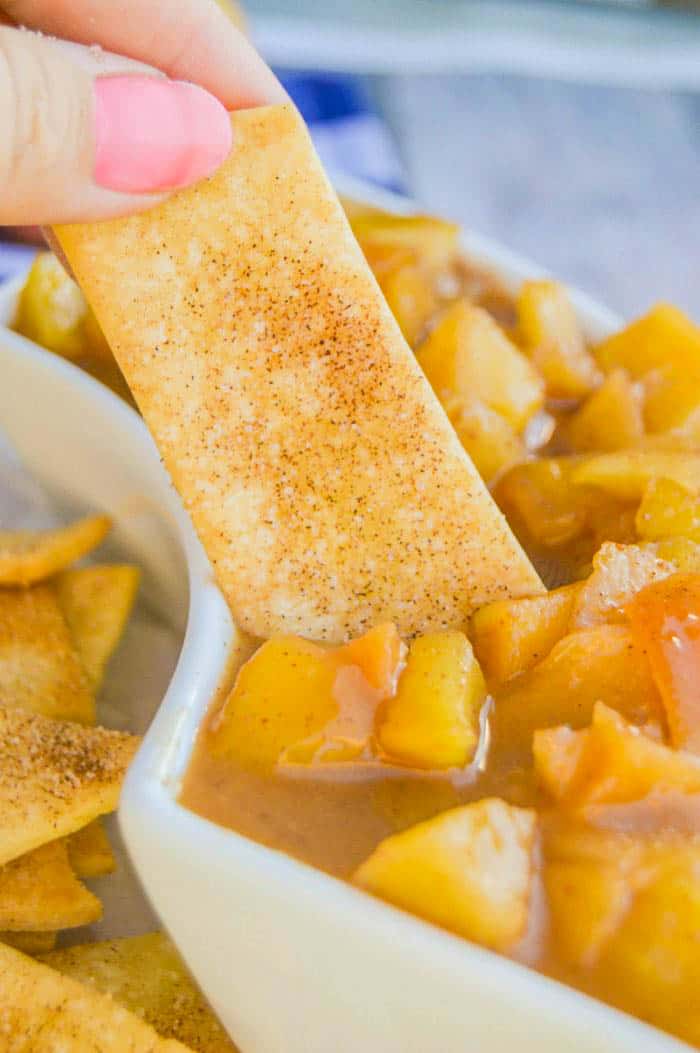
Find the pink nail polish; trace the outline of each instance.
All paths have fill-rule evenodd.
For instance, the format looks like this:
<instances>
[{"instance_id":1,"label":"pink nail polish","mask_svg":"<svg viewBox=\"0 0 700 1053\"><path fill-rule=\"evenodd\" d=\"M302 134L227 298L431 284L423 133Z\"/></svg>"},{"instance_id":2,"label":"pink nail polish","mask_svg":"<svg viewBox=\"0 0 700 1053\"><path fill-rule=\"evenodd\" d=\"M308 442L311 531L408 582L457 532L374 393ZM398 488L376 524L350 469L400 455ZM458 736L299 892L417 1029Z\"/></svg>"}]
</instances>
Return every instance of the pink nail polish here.
<instances>
[{"instance_id":1,"label":"pink nail polish","mask_svg":"<svg viewBox=\"0 0 700 1053\"><path fill-rule=\"evenodd\" d=\"M129 193L157 192L187 185L212 173L228 155L231 147L231 123L225 108L212 94L194 84L146 76L128 76L97 77L94 86L94 181L103 187Z\"/></svg>"}]
</instances>

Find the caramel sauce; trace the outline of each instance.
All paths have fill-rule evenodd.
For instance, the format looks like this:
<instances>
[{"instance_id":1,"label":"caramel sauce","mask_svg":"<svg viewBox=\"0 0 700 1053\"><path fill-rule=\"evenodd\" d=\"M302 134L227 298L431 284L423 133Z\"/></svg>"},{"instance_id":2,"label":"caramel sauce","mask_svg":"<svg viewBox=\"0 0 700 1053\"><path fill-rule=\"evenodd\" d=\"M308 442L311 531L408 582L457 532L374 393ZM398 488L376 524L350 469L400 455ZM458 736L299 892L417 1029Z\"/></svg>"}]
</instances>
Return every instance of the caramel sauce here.
<instances>
[{"instance_id":1,"label":"caramel sauce","mask_svg":"<svg viewBox=\"0 0 700 1053\"><path fill-rule=\"evenodd\" d=\"M274 849L288 853L338 877L348 878L383 838L458 805L494 794L522 807L542 805L531 768L529 747L524 746L519 724L507 710L494 707L483 727L491 742L482 761L461 772L433 773L395 766L357 762L350 763L281 766L272 774L249 771L215 756L210 747L211 727L221 704L218 700L200 731L182 787L179 801L191 810Z\"/></svg>"}]
</instances>

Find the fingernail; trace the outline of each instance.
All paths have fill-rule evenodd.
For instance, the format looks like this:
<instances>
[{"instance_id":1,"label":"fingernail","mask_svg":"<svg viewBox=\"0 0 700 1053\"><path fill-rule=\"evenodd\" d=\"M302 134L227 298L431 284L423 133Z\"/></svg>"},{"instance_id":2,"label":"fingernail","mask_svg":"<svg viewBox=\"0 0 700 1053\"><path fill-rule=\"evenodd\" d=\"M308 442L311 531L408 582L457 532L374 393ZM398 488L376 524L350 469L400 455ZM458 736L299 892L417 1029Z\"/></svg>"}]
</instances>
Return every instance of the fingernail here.
<instances>
[{"instance_id":1,"label":"fingernail","mask_svg":"<svg viewBox=\"0 0 700 1053\"><path fill-rule=\"evenodd\" d=\"M153 77L128 75L97 78L94 83L94 180L99 185L113 190L131 193L159 192L188 185L212 173L228 155L231 147L231 123L224 106L209 92L193 84Z\"/></svg>"}]
</instances>

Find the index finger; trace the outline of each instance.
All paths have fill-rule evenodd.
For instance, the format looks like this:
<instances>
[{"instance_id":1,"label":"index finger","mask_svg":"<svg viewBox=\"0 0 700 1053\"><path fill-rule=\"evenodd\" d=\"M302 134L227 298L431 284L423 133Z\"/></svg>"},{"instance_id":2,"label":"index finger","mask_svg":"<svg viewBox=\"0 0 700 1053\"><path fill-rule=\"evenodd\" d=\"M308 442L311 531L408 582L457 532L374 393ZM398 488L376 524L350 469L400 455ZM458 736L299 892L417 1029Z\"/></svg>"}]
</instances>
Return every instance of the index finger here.
<instances>
[{"instance_id":1,"label":"index finger","mask_svg":"<svg viewBox=\"0 0 700 1053\"><path fill-rule=\"evenodd\" d=\"M191 81L209 90L229 109L235 109L288 101L283 88L249 42L213 0L155 0L146 6L141 0L64 0L58 5L55 0L0 0L0 6L16 23L83 44L97 44L106 49L155 66L173 78Z\"/></svg>"}]
</instances>

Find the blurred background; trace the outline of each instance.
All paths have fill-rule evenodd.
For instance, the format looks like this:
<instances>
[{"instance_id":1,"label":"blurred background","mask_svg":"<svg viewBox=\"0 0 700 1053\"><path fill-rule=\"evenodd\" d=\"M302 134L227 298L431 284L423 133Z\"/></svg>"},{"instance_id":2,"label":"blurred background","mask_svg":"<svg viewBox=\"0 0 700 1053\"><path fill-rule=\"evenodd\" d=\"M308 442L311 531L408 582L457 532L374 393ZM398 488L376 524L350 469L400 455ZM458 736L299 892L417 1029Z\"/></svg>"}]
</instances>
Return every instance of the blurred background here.
<instances>
[{"instance_id":1,"label":"blurred background","mask_svg":"<svg viewBox=\"0 0 700 1053\"><path fill-rule=\"evenodd\" d=\"M308 118L317 120L328 163L406 190L426 208L443 212L533 258L629 317L660 298L672 299L700 320L700 3L660 4L637 0L619 2L457 0L247 0L251 32L266 56L280 69L355 73L342 100L337 78L326 78L326 111L322 77L317 96L298 74L289 82ZM323 118L344 105L348 108L345 131L338 113L335 154L328 146L334 135ZM375 112L381 126L366 117L364 135L359 132L363 107Z\"/></svg>"},{"instance_id":2,"label":"blurred background","mask_svg":"<svg viewBox=\"0 0 700 1053\"><path fill-rule=\"evenodd\" d=\"M255 42L283 79L309 123L327 167L414 197L424 209L440 212L527 255L629 318L659 299L671 299L700 321L700 190L700 3L660 3L642 0L246 0L245 19ZM0 273L16 266L25 249L0 256ZM234 0L218 0L236 17Z\"/></svg>"}]
</instances>

